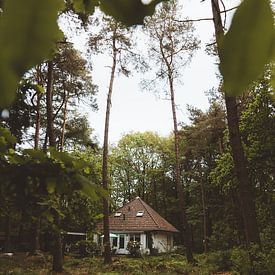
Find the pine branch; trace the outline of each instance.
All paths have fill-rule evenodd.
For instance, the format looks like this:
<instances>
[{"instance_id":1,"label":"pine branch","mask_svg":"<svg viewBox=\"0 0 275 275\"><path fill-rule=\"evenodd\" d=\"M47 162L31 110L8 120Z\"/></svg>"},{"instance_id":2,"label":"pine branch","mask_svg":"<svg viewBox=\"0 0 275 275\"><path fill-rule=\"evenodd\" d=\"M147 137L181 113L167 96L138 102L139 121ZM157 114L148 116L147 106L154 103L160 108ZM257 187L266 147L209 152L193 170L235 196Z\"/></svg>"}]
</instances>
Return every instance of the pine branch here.
<instances>
[{"instance_id":1,"label":"pine branch","mask_svg":"<svg viewBox=\"0 0 275 275\"><path fill-rule=\"evenodd\" d=\"M174 19L174 21L181 23L195 22L204 21L208 21L213 20L213 16L212 18L206 18L192 19L180 20ZM234 10L238 8L238 6L236 6L229 9L225 10L224 10L220 12L221 14L224 13L226 14L228 12Z\"/></svg>"}]
</instances>

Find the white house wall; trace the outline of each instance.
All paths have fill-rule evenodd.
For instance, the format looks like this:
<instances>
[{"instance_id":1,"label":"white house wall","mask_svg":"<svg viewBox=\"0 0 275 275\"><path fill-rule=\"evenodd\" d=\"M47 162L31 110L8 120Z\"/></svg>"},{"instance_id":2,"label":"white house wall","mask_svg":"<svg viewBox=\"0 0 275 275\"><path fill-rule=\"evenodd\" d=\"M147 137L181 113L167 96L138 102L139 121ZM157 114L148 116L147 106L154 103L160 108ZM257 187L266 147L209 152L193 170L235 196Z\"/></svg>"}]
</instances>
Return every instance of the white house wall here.
<instances>
[{"instance_id":1,"label":"white house wall","mask_svg":"<svg viewBox=\"0 0 275 275\"><path fill-rule=\"evenodd\" d=\"M170 252L173 247L173 235L172 233L164 232L153 232L152 234L153 248L157 248L159 253ZM125 248L123 249L118 249L118 254L129 254L129 253L126 248L128 243L130 240L130 233L120 232L111 232L118 235L121 234L125 234ZM141 252L143 254L149 254L149 250L146 246L146 236L145 232L140 234ZM97 243L101 243L100 235L93 234L93 241Z\"/></svg>"},{"instance_id":2,"label":"white house wall","mask_svg":"<svg viewBox=\"0 0 275 275\"><path fill-rule=\"evenodd\" d=\"M173 234L168 233L164 232L154 232L156 233L152 233L153 245L154 248L158 249L158 253L162 253L171 251L171 250L173 246Z\"/></svg>"}]
</instances>

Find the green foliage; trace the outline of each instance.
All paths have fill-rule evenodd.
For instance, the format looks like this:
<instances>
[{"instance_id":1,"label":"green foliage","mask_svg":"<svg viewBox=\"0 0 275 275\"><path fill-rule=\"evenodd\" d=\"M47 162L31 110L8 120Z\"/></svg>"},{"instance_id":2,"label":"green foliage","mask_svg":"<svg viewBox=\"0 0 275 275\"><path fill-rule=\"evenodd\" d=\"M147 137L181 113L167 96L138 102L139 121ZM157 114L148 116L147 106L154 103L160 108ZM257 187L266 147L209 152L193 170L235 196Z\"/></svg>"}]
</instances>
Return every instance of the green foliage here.
<instances>
[{"instance_id":1,"label":"green foliage","mask_svg":"<svg viewBox=\"0 0 275 275\"><path fill-rule=\"evenodd\" d=\"M79 251L80 256L85 257L91 255L95 256L96 255L100 255L101 250L99 244L96 243L90 240L82 240L78 242L77 243L77 244Z\"/></svg>"},{"instance_id":2,"label":"green foliage","mask_svg":"<svg viewBox=\"0 0 275 275\"><path fill-rule=\"evenodd\" d=\"M273 15L269 0L243 0L233 18L231 27L221 43L221 60L220 69L224 79L225 91L231 95L238 95L245 91L248 87L263 71L265 66L274 56L274 36L275 38Z\"/></svg>"},{"instance_id":3,"label":"green foliage","mask_svg":"<svg viewBox=\"0 0 275 275\"><path fill-rule=\"evenodd\" d=\"M9 106L15 97L15 92L20 79L27 70L46 59L51 57L55 44L62 36L57 24L57 16L64 7L64 2L60 0L33 0L19 1L7 0L0 2L2 9L0 27L0 97L1 107ZM233 20L232 25L223 42L221 58L221 71L224 77L226 90L232 94L240 94L259 74L266 63L271 60L273 52L274 36L273 19L270 1L266 0L245 0L239 7ZM164 0L153 0L146 4L139 0L119 0L115 1L105 0L101 1L93 0L72 0L65 3L77 13L85 14L85 18L94 12L94 8L99 5L104 12L127 25L142 24L145 16L149 16L154 13L156 5Z\"/></svg>"},{"instance_id":4,"label":"green foliage","mask_svg":"<svg viewBox=\"0 0 275 275\"><path fill-rule=\"evenodd\" d=\"M231 263L230 258L230 251L228 250L218 250L218 251L207 253L209 254L204 255L205 257L206 262L205 263L210 267L208 268L214 269L212 270L216 272L219 271L225 271L230 270Z\"/></svg>"},{"instance_id":5,"label":"green foliage","mask_svg":"<svg viewBox=\"0 0 275 275\"><path fill-rule=\"evenodd\" d=\"M63 2L60 0L51 0L47 1L39 0L31 0L21 1L5 0L3 15L1 16L0 27L0 88L1 92L0 97L1 107L9 106L15 97L15 92L19 81L25 72L33 66L41 62L45 59L51 57L55 43L61 38L61 33L57 24L57 20L58 12L63 8Z\"/></svg>"},{"instance_id":6,"label":"green foliage","mask_svg":"<svg viewBox=\"0 0 275 275\"><path fill-rule=\"evenodd\" d=\"M265 253L261 251L257 245L252 245L249 249L245 249L241 247L236 247L232 249L230 259L232 263L232 270L239 272L242 274L256 274L263 275L274 274L275 270L275 262L274 258L275 252L274 248L270 251Z\"/></svg>"},{"instance_id":7,"label":"green foliage","mask_svg":"<svg viewBox=\"0 0 275 275\"><path fill-rule=\"evenodd\" d=\"M78 13L90 14L94 14L93 13L95 9L95 5L96 7L98 4L98 0L73 0L73 6L74 10Z\"/></svg>"},{"instance_id":8,"label":"green foliage","mask_svg":"<svg viewBox=\"0 0 275 275\"><path fill-rule=\"evenodd\" d=\"M75 258L67 256L64 266L67 274L133 274L137 275L148 274L195 274L206 275L219 273L219 270L224 271L229 274L242 274L247 275L253 273L245 273L248 269L241 267L241 260L244 260L244 265L248 264L246 255L237 248L233 253L234 255L229 262L233 261L233 268L226 269L222 268L223 260L227 261L231 251L224 252L220 251L213 253L196 255L197 264L193 266L187 263L185 257L175 254L170 254L154 257L139 258L139 259L121 256L113 258L113 262L109 265L103 264L102 257ZM45 261L42 263L37 261L35 257L26 258L25 254L18 254L9 259L0 258L0 273L3 274L19 272L16 274L46 274L48 269L50 269L50 264L48 255L45 255ZM263 269L259 271L256 269L254 274L265 275L274 274L274 269ZM275 253L268 255L263 260L269 261L274 254ZM43 269L41 268L41 264L43 265Z\"/></svg>"},{"instance_id":9,"label":"green foliage","mask_svg":"<svg viewBox=\"0 0 275 275\"><path fill-rule=\"evenodd\" d=\"M0 122L0 125L2 125L10 130L12 134L16 137L17 141L17 144L21 144L22 142L23 137L27 132L31 124L31 115L32 115L34 111L34 107L32 106L28 100L29 95L30 94L26 93L24 82L19 84L20 87L16 91L15 101L11 105L8 110L8 114L10 114L4 120ZM1 109L0 107L0 111L1 113Z\"/></svg>"},{"instance_id":10,"label":"green foliage","mask_svg":"<svg viewBox=\"0 0 275 275\"><path fill-rule=\"evenodd\" d=\"M16 142L16 138L12 135L8 129L0 127L0 159L5 156L5 154L9 152L9 149L13 147Z\"/></svg>"},{"instance_id":11,"label":"green foliage","mask_svg":"<svg viewBox=\"0 0 275 275\"><path fill-rule=\"evenodd\" d=\"M163 1L164 0L154 0L150 1L150 3L146 5L143 4L141 0L118 0L114 1L106 0L102 0L100 4L100 7L103 12L114 17L115 19L120 21L126 25L129 26L139 24L143 24L144 17L146 16L150 16L154 13L155 9L155 6L159 3Z\"/></svg>"},{"instance_id":12,"label":"green foliage","mask_svg":"<svg viewBox=\"0 0 275 275\"><path fill-rule=\"evenodd\" d=\"M210 176L214 185L219 186L224 193L227 193L231 191L229 190L236 190L237 184L237 183L233 169L233 160L232 156L230 152L220 155L216 162L216 167L211 171Z\"/></svg>"},{"instance_id":13,"label":"green foliage","mask_svg":"<svg viewBox=\"0 0 275 275\"><path fill-rule=\"evenodd\" d=\"M140 257L141 255L140 247L140 243L137 241L129 241L127 245L127 249L129 252L131 256L136 257Z\"/></svg>"}]
</instances>

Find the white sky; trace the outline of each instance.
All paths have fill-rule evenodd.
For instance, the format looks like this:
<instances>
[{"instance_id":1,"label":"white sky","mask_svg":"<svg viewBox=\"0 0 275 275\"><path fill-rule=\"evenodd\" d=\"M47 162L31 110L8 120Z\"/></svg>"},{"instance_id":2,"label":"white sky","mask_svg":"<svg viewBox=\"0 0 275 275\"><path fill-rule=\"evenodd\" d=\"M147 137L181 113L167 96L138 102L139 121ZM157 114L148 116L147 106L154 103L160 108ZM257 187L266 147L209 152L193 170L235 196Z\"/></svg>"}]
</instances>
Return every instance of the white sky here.
<instances>
[{"instance_id":1,"label":"white sky","mask_svg":"<svg viewBox=\"0 0 275 275\"><path fill-rule=\"evenodd\" d=\"M153 92L141 91L139 86L140 76L133 75L128 78L122 76L115 78L110 121L109 138L110 143L116 143L122 136L122 135L131 131L154 131L163 136L169 135L173 129L172 116L170 101L157 98ZM176 96L178 122L188 123L188 114L186 110L186 105L188 104L204 110L208 107L208 99L204 93L219 83L216 77L217 71L216 59L205 54L205 45L210 43L214 33L213 23L211 20L194 23L196 30L195 32L201 42L201 49L197 51L190 65L184 69L182 80L183 85L177 87L175 92ZM103 56L96 56L93 61L93 82L99 86L98 100L99 112L93 112L86 110L88 114L91 126L100 143L103 144L104 122L105 118L106 98L108 89L110 70L107 66L110 66L110 61ZM199 0L181 0L183 7L183 11L182 18L187 17L194 19L212 17L210 0L203 1ZM224 0L227 9L236 6L241 0ZM77 48L83 49L84 38L79 37L74 37L73 41L75 42Z\"/></svg>"}]
</instances>

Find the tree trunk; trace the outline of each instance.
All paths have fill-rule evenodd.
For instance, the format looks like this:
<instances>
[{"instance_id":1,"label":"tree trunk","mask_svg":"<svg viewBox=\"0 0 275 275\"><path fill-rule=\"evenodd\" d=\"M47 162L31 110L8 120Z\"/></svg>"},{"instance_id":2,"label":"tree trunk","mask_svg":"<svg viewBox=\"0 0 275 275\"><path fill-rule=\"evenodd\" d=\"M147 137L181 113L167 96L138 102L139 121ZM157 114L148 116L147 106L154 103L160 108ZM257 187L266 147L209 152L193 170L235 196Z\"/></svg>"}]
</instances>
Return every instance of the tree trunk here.
<instances>
[{"instance_id":1,"label":"tree trunk","mask_svg":"<svg viewBox=\"0 0 275 275\"><path fill-rule=\"evenodd\" d=\"M255 207L253 190L249 179L249 175L247 167L247 159L246 159L241 141L239 126L237 106L236 98L225 94L225 101L226 105L229 136L230 144L232 151L235 172L238 180L238 193L241 205L241 209L244 223L247 246L251 243L255 243L260 244L260 240L258 227L256 217L256 212ZM220 56L220 42L224 34L221 18L219 4L219 0L211 0L212 8L215 30L216 39L218 44L218 52Z\"/></svg>"},{"instance_id":2,"label":"tree trunk","mask_svg":"<svg viewBox=\"0 0 275 275\"><path fill-rule=\"evenodd\" d=\"M56 213L55 216L55 224L57 227L56 231L54 235L54 239L53 256L52 270L56 272L62 272L63 268L63 258L62 247L62 243L60 229L60 218L58 213Z\"/></svg>"},{"instance_id":3,"label":"tree trunk","mask_svg":"<svg viewBox=\"0 0 275 275\"><path fill-rule=\"evenodd\" d=\"M108 181L109 181L108 176L108 144L109 124L111 104L112 93L116 67L117 58L116 39L116 28L113 34L113 43L112 47L113 55L113 61L110 80L106 108L105 124L104 135L103 153L102 168L102 182L103 188L107 191L109 190ZM104 236L103 240L104 250L104 263L108 264L112 262L111 249L110 243L109 220L109 206L108 199L103 198L103 226Z\"/></svg>"},{"instance_id":4,"label":"tree trunk","mask_svg":"<svg viewBox=\"0 0 275 275\"><path fill-rule=\"evenodd\" d=\"M203 235L204 237L203 242L204 252L206 253L208 250L208 237L209 239L208 232L208 212L206 204L205 188L203 180L204 180L201 176L201 185L200 183L201 189L202 206L203 208Z\"/></svg>"},{"instance_id":5,"label":"tree trunk","mask_svg":"<svg viewBox=\"0 0 275 275\"><path fill-rule=\"evenodd\" d=\"M34 144L34 149L38 149L39 147L40 130L40 116L41 118L40 110L41 94L39 93L37 93L36 98L37 96L36 111L36 120L35 127Z\"/></svg>"},{"instance_id":6,"label":"tree trunk","mask_svg":"<svg viewBox=\"0 0 275 275\"><path fill-rule=\"evenodd\" d=\"M7 214L5 217L5 237L4 248L4 252L11 252L11 220L10 215Z\"/></svg>"},{"instance_id":7,"label":"tree trunk","mask_svg":"<svg viewBox=\"0 0 275 275\"><path fill-rule=\"evenodd\" d=\"M184 244L186 248L186 256L187 260L189 263L193 263L194 261L192 250L192 245L191 240L190 229L187 220L186 214L186 210L184 194L184 190L181 181L180 157L179 146L179 134L177 125L177 121L175 101L173 82L171 70L168 73L171 99L172 111L173 115L174 135L175 157L175 170L176 184L179 202L179 208L181 211L182 237Z\"/></svg>"},{"instance_id":8,"label":"tree trunk","mask_svg":"<svg viewBox=\"0 0 275 275\"><path fill-rule=\"evenodd\" d=\"M53 121L54 123L53 108L52 102L53 98L53 61L48 61L48 80L46 93L47 113L47 135L49 138L49 146L56 148L56 142L54 132L54 126ZM58 213L56 211L55 216L55 224L57 228L54 235L53 258L53 271L58 272L62 272L63 268L62 245L60 229L60 218Z\"/></svg>"},{"instance_id":9,"label":"tree trunk","mask_svg":"<svg viewBox=\"0 0 275 275\"><path fill-rule=\"evenodd\" d=\"M46 93L47 113L47 135L49 139L49 145L53 147L55 147L55 138L54 134L53 115L53 108L52 104L53 94L53 61L48 61L48 66L47 85Z\"/></svg>"},{"instance_id":10,"label":"tree trunk","mask_svg":"<svg viewBox=\"0 0 275 275\"><path fill-rule=\"evenodd\" d=\"M37 91L36 96L36 104L35 108L36 110L35 127L34 144L34 149L38 149L39 147L40 130L41 116L40 110L41 104L41 99L42 95L41 93ZM42 85L41 74L41 68L38 66L36 70L37 72L37 83L38 85Z\"/></svg>"},{"instance_id":11,"label":"tree trunk","mask_svg":"<svg viewBox=\"0 0 275 275\"><path fill-rule=\"evenodd\" d=\"M162 189L161 187L162 192L163 200L162 199L164 212L165 218L169 217L168 216L167 209L167 205L166 198L168 194L167 193L165 181L165 175L163 172L162 177Z\"/></svg>"},{"instance_id":12,"label":"tree trunk","mask_svg":"<svg viewBox=\"0 0 275 275\"><path fill-rule=\"evenodd\" d=\"M36 111L35 126L34 145L34 149L39 149L40 131L41 115L40 111L42 94L38 91L36 94L36 105L35 107ZM39 241L40 233L40 217L37 217L32 223L32 228L31 249L31 253L33 254L37 254L37 251L40 250L40 239ZM41 71L39 67L36 69L37 73L37 83L38 85L42 85L41 75Z\"/></svg>"},{"instance_id":13,"label":"tree trunk","mask_svg":"<svg viewBox=\"0 0 275 275\"><path fill-rule=\"evenodd\" d=\"M63 151L64 147L65 133L67 117L67 111L68 97L65 91L64 96L64 102L63 119L62 128L60 142L60 151Z\"/></svg>"},{"instance_id":14,"label":"tree trunk","mask_svg":"<svg viewBox=\"0 0 275 275\"><path fill-rule=\"evenodd\" d=\"M157 186L155 177L154 176L152 180L153 182L153 201L154 208L158 213L158 206L157 191Z\"/></svg>"},{"instance_id":15,"label":"tree trunk","mask_svg":"<svg viewBox=\"0 0 275 275\"><path fill-rule=\"evenodd\" d=\"M31 233L32 231L31 242L31 254L36 255L37 253L40 249L40 238L39 240L40 234L40 217L38 217L33 221L32 222L32 228Z\"/></svg>"},{"instance_id":16,"label":"tree trunk","mask_svg":"<svg viewBox=\"0 0 275 275\"><path fill-rule=\"evenodd\" d=\"M21 244L23 240L23 231L24 227L25 215L22 209L21 212L20 219L19 223L17 237L17 243L16 248L19 252L21 249Z\"/></svg>"}]
</instances>

